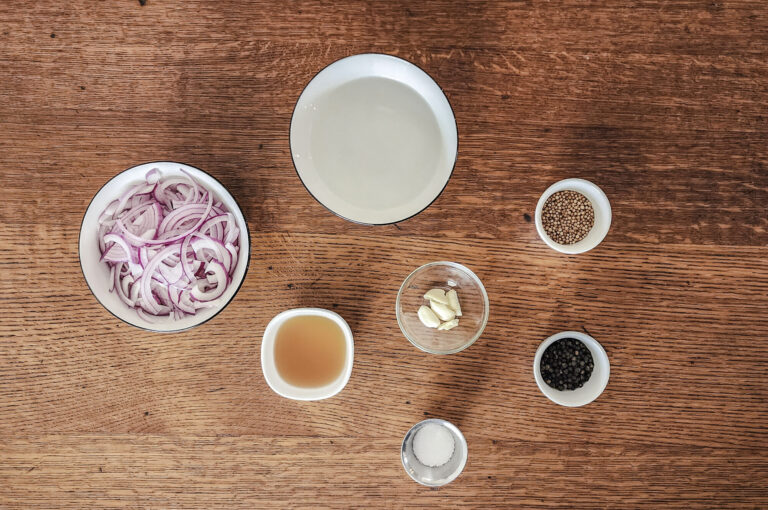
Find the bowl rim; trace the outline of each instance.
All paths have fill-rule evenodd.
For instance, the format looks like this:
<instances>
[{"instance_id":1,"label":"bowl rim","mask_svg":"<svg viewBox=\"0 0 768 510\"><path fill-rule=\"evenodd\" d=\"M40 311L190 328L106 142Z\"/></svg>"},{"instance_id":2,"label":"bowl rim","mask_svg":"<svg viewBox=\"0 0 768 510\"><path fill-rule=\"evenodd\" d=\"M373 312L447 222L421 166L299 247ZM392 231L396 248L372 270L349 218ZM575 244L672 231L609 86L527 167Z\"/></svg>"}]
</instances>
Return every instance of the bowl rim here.
<instances>
[{"instance_id":1,"label":"bowl rim","mask_svg":"<svg viewBox=\"0 0 768 510\"><path fill-rule=\"evenodd\" d=\"M395 306L396 318L401 331L408 341L420 350L433 354L444 355L457 353L469 347L479 339L488 323L490 312L489 300L486 289L478 276L469 268L459 263L448 261L437 261L427 263L414 270L403 280L398 291ZM400 313L400 306L401 298L405 288L406 283L419 272L427 268L435 266L446 266L446 265L464 272L468 274L473 281L477 284L483 297L484 308L483 315L483 322L473 337L467 342L456 348L448 350L441 350L431 349L421 345L411 338L406 331Z\"/></svg>"},{"instance_id":2,"label":"bowl rim","mask_svg":"<svg viewBox=\"0 0 768 510\"><path fill-rule=\"evenodd\" d=\"M240 204L234 195L213 175L195 166L187 163L167 160L153 160L134 165L115 174L101 185L93 195L84 211L78 235L78 261L84 281L94 299L111 315L124 323L142 330L157 333L176 333L186 331L208 322L224 310L236 297L245 281L250 267L250 257L251 235L247 219ZM183 328L167 330L157 329L128 321L116 314L98 298L87 278L83 263L81 251L81 240L85 226L85 219L96 198L107 185L123 174L142 166L164 164L179 165L193 169L208 176L225 190L232 198L243 218L243 225L247 239L247 259L242 277L230 299L225 303L209 317L199 322Z\"/></svg>"},{"instance_id":3,"label":"bowl rim","mask_svg":"<svg viewBox=\"0 0 768 510\"><path fill-rule=\"evenodd\" d=\"M580 407L591 403L601 395L607 386L610 376L610 361L605 350L601 344L590 335L576 331L563 331L550 336L541 342L534 356L533 366L534 378L539 389L548 399L557 404L567 407ZM586 394L580 399L574 402L566 402L559 398L560 391L552 388L544 382L540 369L540 362L546 348L554 342L563 338L574 338L584 343L593 355L595 366L599 363L604 373L603 380L596 390ZM578 392L583 388L579 388L573 392Z\"/></svg>"},{"instance_id":4,"label":"bowl rim","mask_svg":"<svg viewBox=\"0 0 768 510\"><path fill-rule=\"evenodd\" d=\"M404 469L411 479L422 485L429 487L438 487L446 485L454 481L463 471L466 466L468 458L468 444L466 438L458 427L448 420L437 418L430 418L419 422L413 425L406 433L403 438L401 445L401 463ZM463 447L465 453L458 468L444 483L437 484L429 483L418 479L407 469L406 460L407 440L419 429L429 423L436 423L449 429L460 441Z\"/></svg>"},{"instance_id":5,"label":"bowl rim","mask_svg":"<svg viewBox=\"0 0 768 510\"><path fill-rule=\"evenodd\" d=\"M406 59L391 54L372 52L365 52L340 58L329 63L315 73L302 89L294 105L291 115L291 120L288 131L289 152L294 170L302 185L313 199L329 212L342 219L356 224L370 226L382 226L391 225L406 221L422 213L438 200L447 187L454 173L458 161L460 137L455 111L445 91L433 77L420 66ZM304 93L313 81L322 73L339 62L347 59L360 57L389 58L403 61L415 67L425 74L438 88L445 98L453 118L456 135L456 153L453 159L453 164L443 187L430 202L418 211L404 218L394 221L379 223L370 223L349 218L335 211L318 199L311 191L302 178L297 166L291 141L291 136L295 114Z\"/></svg>"},{"instance_id":6,"label":"bowl rim","mask_svg":"<svg viewBox=\"0 0 768 510\"><path fill-rule=\"evenodd\" d=\"M315 307L301 307L284 310L273 317L264 329L260 351L262 374L271 390L282 397L293 400L302 401L316 401L330 398L340 393L349 382L354 363L354 336L349 325L343 317L334 311ZM310 397L297 395L278 387L268 374L267 365L271 367L275 365L273 357L267 356L267 349L274 344L277 331L283 322L291 318L304 315L313 315L325 317L334 321L343 330L347 354L342 374L326 386L315 388L302 388L296 387L283 380L275 366L275 376L289 389L306 390L316 390L327 389L327 391Z\"/></svg>"},{"instance_id":7,"label":"bowl rim","mask_svg":"<svg viewBox=\"0 0 768 510\"><path fill-rule=\"evenodd\" d=\"M603 190L591 181L581 178L567 178L554 183L543 192L536 205L534 221L538 235L549 247L561 253L573 255L587 252L597 247L605 238L609 232L612 220L612 210L609 199ZM605 232L589 243L584 243L585 239L570 245L564 245L556 242L544 231L541 215L547 199L556 192L569 190L576 191L586 196L591 201L596 217L599 209L604 216L606 225Z\"/></svg>"}]
</instances>

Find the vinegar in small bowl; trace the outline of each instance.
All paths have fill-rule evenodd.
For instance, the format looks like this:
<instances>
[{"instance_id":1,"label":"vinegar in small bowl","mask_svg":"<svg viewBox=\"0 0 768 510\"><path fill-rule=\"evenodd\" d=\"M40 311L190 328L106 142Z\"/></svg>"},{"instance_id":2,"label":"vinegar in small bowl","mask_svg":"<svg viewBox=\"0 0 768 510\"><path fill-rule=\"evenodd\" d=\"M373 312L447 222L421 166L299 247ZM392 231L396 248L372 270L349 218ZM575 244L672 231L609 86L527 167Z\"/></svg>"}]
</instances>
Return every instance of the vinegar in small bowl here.
<instances>
[{"instance_id":1,"label":"vinegar in small bowl","mask_svg":"<svg viewBox=\"0 0 768 510\"><path fill-rule=\"evenodd\" d=\"M331 383L337 379L344 368L347 354L345 335L342 329L334 320L318 315L300 315L285 320L277 332L274 349L274 358L278 373L286 382L297 387L308 388L320 387Z\"/></svg>"},{"instance_id":2,"label":"vinegar in small bowl","mask_svg":"<svg viewBox=\"0 0 768 510\"><path fill-rule=\"evenodd\" d=\"M354 358L354 340L351 328L339 314L322 308L298 308L281 312L272 319L265 329L261 347L261 362L263 375L271 389L285 398L309 401L327 399L337 394L345 387L351 376Z\"/></svg>"}]
</instances>

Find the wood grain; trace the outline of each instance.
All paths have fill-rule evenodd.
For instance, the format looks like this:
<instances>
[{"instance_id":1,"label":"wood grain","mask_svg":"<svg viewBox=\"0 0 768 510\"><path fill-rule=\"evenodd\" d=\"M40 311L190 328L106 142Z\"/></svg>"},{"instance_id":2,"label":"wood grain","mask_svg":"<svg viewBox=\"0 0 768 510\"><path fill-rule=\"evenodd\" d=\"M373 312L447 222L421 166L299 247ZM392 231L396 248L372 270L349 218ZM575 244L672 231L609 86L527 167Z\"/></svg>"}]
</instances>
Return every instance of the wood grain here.
<instances>
[{"instance_id":1,"label":"wood grain","mask_svg":"<svg viewBox=\"0 0 768 510\"><path fill-rule=\"evenodd\" d=\"M4 291L0 301L0 508L339 508L768 507L768 370L768 16L768 6L760 1L520 2L297 2L68 2L14 0L0 4L0 266ZM185 333L156 335L119 323L90 296L79 270L77 240L81 216L94 193L113 175L136 163L162 159L192 163L219 178L240 202L252 231L250 274L234 301L215 320ZM458 163L447 189L427 211L401 224L371 228L342 221L314 201L299 183L291 164L287 132L294 103L306 82L323 67L342 56L369 51L397 54L420 65L440 83L455 110L460 134ZM272 393L263 380L258 354L263 327L278 311L295 306L324 306L343 314L355 333L356 359L350 384L338 397L319 403L290 402ZM491 317L483 338L463 353L440 358L419 352L402 337L394 316L394 297L401 280L419 264L446 257L467 264L482 278L490 295ZM541 243L530 220L538 197L549 184L566 177L588 177L606 190L614 211L612 230L597 250L574 257L560 256ZM604 395L584 408L566 409L546 401L533 382L531 363L537 345L552 333L570 329L586 330L607 348L612 376ZM414 485L399 465L399 444L408 427L427 416L440 416L458 424L469 440L470 462L458 481L437 491Z\"/></svg>"},{"instance_id":2,"label":"wood grain","mask_svg":"<svg viewBox=\"0 0 768 510\"><path fill-rule=\"evenodd\" d=\"M432 491L412 483L403 483L403 468L391 451L398 449L400 438L364 440L345 438L280 438L123 435L96 435L44 435L15 440L1 449L5 459L0 472L13 477L15 483L4 490L8 505L49 507L52 501L60 501L60 508L110 508L127 506L156 508L213 507L242 508L351 508L373 504L414 508L466 506L478 508L497 507L556 508L593 507L601 503L598 493L610 493L620 507L646 506L652 508L687 505L708 506L760 506L765 491L760 482L768 476L764 459L758 453L733 449L590 444L567 446L542 442L494 441L481 437L472 437L472 454L460 482ZM724 466L715 477L710 469L714 462Z\"/></svg>"}]
</instances>

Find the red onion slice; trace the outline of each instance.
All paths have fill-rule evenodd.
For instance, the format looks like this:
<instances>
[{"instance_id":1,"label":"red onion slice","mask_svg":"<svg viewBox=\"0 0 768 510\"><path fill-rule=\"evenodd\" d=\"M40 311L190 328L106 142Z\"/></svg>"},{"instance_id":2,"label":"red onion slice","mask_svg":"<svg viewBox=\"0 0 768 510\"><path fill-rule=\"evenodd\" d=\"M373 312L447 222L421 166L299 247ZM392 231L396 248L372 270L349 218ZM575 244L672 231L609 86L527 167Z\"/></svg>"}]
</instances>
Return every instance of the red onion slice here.
<instances>
[{"instance_id":1,"label":"red onion slice","mask_svg":"<svg viewBox=\"0 0 768 510\"><path fill-rule=\"evenodd\" d=\"M190 293L187 289L186 291L182 292L180 296L179 303L179 309L184 312L194 314L196 310L194 305L191 300Z\"/></svg>"},{"instance_id":2,"label":"red onion slice","mask_svg":"<svg viewBox=\"0 0 768 510\"><path fill-rule=\"evenodd\" d=\"M115 273L116 265L115 267L114 265L110 267L110 281L109 292L113 292L113 291L115 287Z\"/></svg>"},{"instance_id":3,"label":"red onion slice","mask_svg":"<svg viewBox=\"0 0 768 510\"><path fill-rule=\"evenodd\" d=\"M156 323L157 321L157 316L152 315L146 312L141 308L137 308L137 313L141 318L147 322L152 323Z\"/></svg>"},{"instance_id":4,"label":"red onion slice","mask_svg":"<svg viewBox=\"0 0 768 510\"><path fill-rule=\"evenodd\" d=\"M150 184L154 184L158 182L161 176L159 169L155 168L153 169L152 169L146 174L145 178L147 183Z\"/></svg>"},{"instance_id":5,"label":"red onion slice","mask_svg":"<svg viewBox=\"0 0 768 510\"><path fill-rule=\"evenodd\" d=\"M153 313L160 308L151 291L150 285L152 280L152 276L158 265L164 261L171 254L180 250L180 245L171 245L162 250L150 260L143 273L141 283L141 296L146 308L149 308L149 312Z\"/></svg>"},{"instance_id":6,"label":"red onion slice","mask_svg":"<svg viewBox=\"0 0 768 510\"><path fill-rule=\"evenodd\" d=\"M222 243L201 234L194 234L196 238L191 241L191 245L198 259L204 258L204 254L201 253L202 250L207 250L213 254L215 259L219 261L224 267L227 275L231 270L233 259L231 254Z\"/></svg>"},{"instance_id":7,"label":"red onion slice","mask_svg":"<svg viewBox=\"0 0 768 510\"><path fill-rule=\"evenodd\" d=\"M232 280L231 275L237 266L239 250L239 230L234 217L207 189L195 181L193 177L183 170L184 177L164 179L157 168L146 173L145 182L131 187L119 198L111 202L99 217L98 238L103 262L110 266L110 292L115 292L126 305L134 309L142 319L151 322L164 315L176 320L195 314L197 310L215 307L224 304L221 300Z\"/></svg>"},{"instance_id":8,"label":"red onion slice","mask_svg":"<svg viewBox=\"0 0 768 510\"><path fill-rule=\"evenodd\" d=\"M176 284L182 278L183 272L181 265L177 263L176 265L170 266L165 263L163 263L158 266L158 269L163 279L169 284Z\"/></svg>"},{"instance_id":9,"label":"red onion slice","mask_svg":"<svg viewBox=\"0 0 768 510\"><path fill-rule=\"evenodd\" d=\"M181 233L169 238L155 239L150 239L143 237L136 236L127 229L121 220L117 220L118 227L122 229L128 241L137 245L150 244L168 244L182 239L190 234L195 232L207 218L212 208L212 197L211 193L208 193L208 198L207 205L194 226Z\"/></svg>"},{"instance_id":10,"label":"red onion slice","mask_svg":"<svg viewBox=\"0 0 768 510\"><path fill-rule=\"evenodd\" d=\"M112 255L116 257L120 256L120 260L111 260L115 262L135 262L133 255L133 251L129 246L125 239L116 234L105 234L103 238L105 245L109 243L115 243L102 254L102 261L106 258L109 253L116 252ZM119 254L122 249L122 255Z\"/></svg>"},{"instance_id":11,"label":"red onion slice","mask_svg":"<svg viewBox=\"0 0 768 510\"><path fill-rule=\"evenodd\" d=\"M212 274L215 279L216 283L214 288L205 290L209 285L207 278L198 280L191 290L191 297L198 301L210 301L219 297L223 294L227 287L229 278L227 274L226 270L222 264L215 260L211 260L206 267L206 273Z\"/></svg>"}]
</instances>

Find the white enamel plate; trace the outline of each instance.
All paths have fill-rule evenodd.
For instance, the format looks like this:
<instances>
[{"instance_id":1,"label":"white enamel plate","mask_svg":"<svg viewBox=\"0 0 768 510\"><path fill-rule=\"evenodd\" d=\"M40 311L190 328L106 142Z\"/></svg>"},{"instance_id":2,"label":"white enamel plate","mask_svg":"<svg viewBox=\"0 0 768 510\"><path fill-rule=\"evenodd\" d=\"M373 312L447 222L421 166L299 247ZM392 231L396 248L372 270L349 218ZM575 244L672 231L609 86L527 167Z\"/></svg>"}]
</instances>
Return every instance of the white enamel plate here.
<instances>
[{"instance_id":1,"label":"white enamel plate","mask_svg":"<svg viewBox=\"0 0 768 510\"><path fill-rule=\"evenodd\" d=\"M454 114L443 92L431 77L415 65L396 57L379 54L362 54L340 59L319 72L304 89L296 105L291 122L290 143L294 165L301 180L311 195L332 212L351 221L367 224L387 224L401 221L421 212L438 197L448 182L456 161L458 138Z\"/></svg>"}]
</instances>

